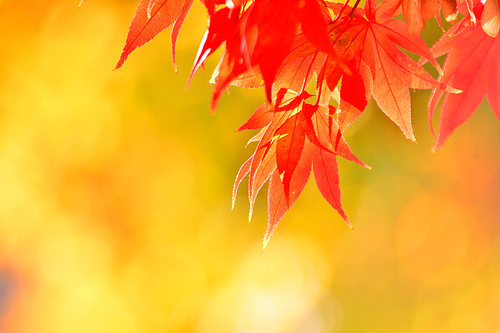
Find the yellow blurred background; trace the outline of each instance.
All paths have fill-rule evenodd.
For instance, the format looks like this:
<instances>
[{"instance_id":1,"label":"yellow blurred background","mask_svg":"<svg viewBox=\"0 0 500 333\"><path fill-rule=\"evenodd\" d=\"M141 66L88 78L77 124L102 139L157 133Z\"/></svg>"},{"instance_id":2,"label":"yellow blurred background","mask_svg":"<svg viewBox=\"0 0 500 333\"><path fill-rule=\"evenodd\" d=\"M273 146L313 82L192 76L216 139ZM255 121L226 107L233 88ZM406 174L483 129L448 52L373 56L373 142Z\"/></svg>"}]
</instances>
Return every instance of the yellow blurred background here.
<instances>
[{"instance_id":1,"label":"yellow blurred background","mask_svg":"<svg viewBox=\"0 0 500 333\"><path fill-rule=\"evenodd\" d=\"M90 0L77 10L78 0L58 1L2 0L0 10L0 332L172 332L215 333L285 332L289 333L350 332L500 332L500 127L486 103L453 135L441 151L431 154L433 139L427 124L426 104L430 91L413 93L414 124L418 145L409 141L371 102L368 110L345 134L354 152L375 170L369 171L351 163L340 161L343 205L354 226L352 231L323 199L312 180L278 228L266 251L261 248L266 225L265 188L259 197L253 221L248 225L244 181L234 212L229 211L234 176L255 147L243 148L253 133L233 133L264 99L263 91L234 89L224 96L215 117L208 110L211 88L207 82L218 59L208 60L206 73L198 73L188 91L183 89L207 21L203 6L196 1L180 34L178 46L178 75L173 71L168 30L132 54L121 70L112 71L120 54L137 1ZM425 33L435 40L435 24Z\"/></svg>"}]
</instances>

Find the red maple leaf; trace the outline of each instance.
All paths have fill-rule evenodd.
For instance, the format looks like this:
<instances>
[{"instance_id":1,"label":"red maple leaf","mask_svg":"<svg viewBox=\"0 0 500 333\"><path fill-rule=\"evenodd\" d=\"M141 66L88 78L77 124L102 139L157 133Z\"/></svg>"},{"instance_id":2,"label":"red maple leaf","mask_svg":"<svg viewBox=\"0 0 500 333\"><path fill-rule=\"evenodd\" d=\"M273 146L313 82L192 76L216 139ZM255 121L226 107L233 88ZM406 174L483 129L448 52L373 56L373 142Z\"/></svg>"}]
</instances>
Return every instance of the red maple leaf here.
<instances>
[{"instance_id":1,"label":"red maple leaf","mask_svg":"<svg viewBox=\"0 0 500 333\"><path fill-rule=\"evenodd\" d=\"M236 180L233 198L244 175L249 174L250 217L257 193L269 178L268 203L268 224L264 244L268 242L277 225L301 192L307 181L312 167L320 191L330 204L336 209L346 222L350 224L341 206L336 155L340 155L364 165L352 153L345 142L341 133L365 108L372 94L380 107L403 131L408 138L415 140L411 129L409 88L419 89L448 88L438 82L415 62L401 51L400 47L419 55L430 61L440 70L439 66L421 38L409 33L406 25L402 21L386 20L383 25L377 21L374 10L369 1L367 10L356 10L344 5L344 15L339 15L336 20L329 23L329 31L333 44L333 50L325 53L321 47L312 43L304 31L295 35L293 46L278 71L278 78L273 81L274 104L261 106L241 129L265 128L253 141L259 141L256 152L241 168ZM314 105L305 102L311 95L304 91L314 72L318 74L317 101ZM232 78L237 85L250 85L259 81L256 77L263 77L263 73L256 70L250 74ZM338 117L343 125L340 129L333 117L338 111L327 103L341 80ZM338 5L329 5L334 11L338 9Z\"/></svg>"},{"instance_id":2,"label":"red maple leaf","mask_svg":"<svg viewBox=\"0 0 500 333\"><path fill-rule=\"evenodd\" d=\"M300 194L307 182L312 168L318 188L324 197L349 225L351 225L341 206L339 180L336 156L339 155L366 167L352 152L345 141L334 118L335 108L331 106L315 104L309 104L304 101L312 96L306 92L299 94L283 89L277 94L276 106L265 104L256 110L252 116L239 130L263 128L260 134L250 141L260 141L255 152L250 159L245 162L241 168L236 179L233 191L233 207L239 185L245 176L249 174L249 181L250 219L256 197L265 182L269 179L268 200L268 226L264 239L264 246L266 246L279 222Z\"/></svg>"},{"instance_id":3,"label":"red maple leaf","mask_svg":"<svg viewBox=\"0 0 500 333\"><path fill-rule=\"evenodd\" d=\"M187 15L194 0L141 0L138 6L134 17L131 23L124 48L115 69L120 68L132 51L148 42L152 39L159 33L173 24L174 24L171 35L171 40L172 44L174 67L175 65L175 46L177 38L184 20Z\"/></svg>"},{"instance_id":4,"label":"red maple leaf","mask_svg":"<svg viewBox=\"0 0 500 333\"><path fill-rule=\"evenodd\" d=\"M365 107L371 94L385 114L399 126L407 138L415 140L412 129L411 122L410 95L409 88L418 89L430 89L438 87L448 89L445 85L439 83L420 66L405 54L400 47L429 60L440 72L440 68L421 37L409 33L406 25L402 21L389 19L382 23L378 23L376 12L372 7L365 10L358 9L354 11L350 8L339 21L332 25L332 34L336 41L336 48L340 62L333 62L327 70L326 80L331 89L336 86L342 77L342 82L340 90L340 108L339 122L343 131L360 114ZM347 65L348 71L338 64Z\"/></svg>"},{"instance_id":5,"label":"red maple leaf","mask_svg":"<svg viewBox=\"0 0 500 333\"><path fill-rule=\"evenodd\" d=\"M475 111L486 95L492 109L498 120L500 120L500 38L487 35L480 24L473 25L470 16L466 16L461 21L456 23L431 49L433 55L437 57L448 53L444 67L444 74L439 78L441 82L463 91L459 94L451 94L440 89L434 90L429 101L429 120L431 123L436 106L445 94L440 113L439 132L435 143L434 150L440 149L453 131L464 123ZM479 3L475 9L476 17L481 17L483 4Z\"/></svg>"}]
</instances>

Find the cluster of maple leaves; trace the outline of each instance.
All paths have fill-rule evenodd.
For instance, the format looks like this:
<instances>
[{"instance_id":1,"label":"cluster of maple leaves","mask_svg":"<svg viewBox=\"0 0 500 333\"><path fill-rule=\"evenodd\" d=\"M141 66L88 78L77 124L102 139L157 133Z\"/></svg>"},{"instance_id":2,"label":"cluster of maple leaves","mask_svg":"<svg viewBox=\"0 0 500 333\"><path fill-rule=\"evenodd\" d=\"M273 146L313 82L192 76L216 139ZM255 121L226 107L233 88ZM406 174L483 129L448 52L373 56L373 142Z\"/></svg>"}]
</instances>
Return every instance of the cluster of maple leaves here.
<instances>
[{"instance_id":1,"label":"cluster of maple leaves","mask_svg":"<svg viewBox=\"0 0 500 333\"><path fill-rule=\"evenodd\" d=\"M486 94L495 116L500 120L500 40L497 36L500 24L498 0L386 0L378 3L374 0L367 0L361 9L357 1L353 6L326 0L201 0L208 12L209 26L201 41L190 76L189 82L207 58L220 47L224 47L223 54L211 80L214 86L210 107L215 110L223 92L231 85L249 88L264 87L267 99L239 130L254 129L261 130L249 142L257 142L257 149L239 170L233 190L233 205L240 182L247 175L251 217L257 194L268 180L268 225L264 240L265 247L279 222L300 194L312 173L322 195L347 223L351 225L341 205L338 171L336 157L340 156L369 168L353 154L342 134L361 114L372 96L383 112L398 125L408 139L415 140L412 130L409 89L433 89L429 104L429 120L444 95L440 111L439 128L434 149L439 149L455 129L465 122L477 108ZM175 67L175 43L193 0L141 0L131 24L124 49L116 68L121 67L130 53L153 38L164 29L173 25L171 36ZM427 20L435 17L441 25L441 17L454 24L430 50L419 34ZM429 61L438 71L439 79L433 78L421 65ZM447 54L443 70L434 58ZM315 79L315 94L308 93L305 88ZM402 49L417 55L422 59L415 63ZM393 18L401 14L405 20Z\"/></svg>"}]
</instances>

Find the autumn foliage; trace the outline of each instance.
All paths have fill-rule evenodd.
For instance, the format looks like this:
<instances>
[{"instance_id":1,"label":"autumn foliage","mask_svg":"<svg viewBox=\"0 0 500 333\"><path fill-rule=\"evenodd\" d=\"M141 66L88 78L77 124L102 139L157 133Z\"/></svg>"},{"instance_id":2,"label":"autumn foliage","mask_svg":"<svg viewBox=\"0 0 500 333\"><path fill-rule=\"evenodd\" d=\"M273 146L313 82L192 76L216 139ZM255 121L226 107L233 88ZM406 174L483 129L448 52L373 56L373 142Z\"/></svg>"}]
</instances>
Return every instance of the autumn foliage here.
<instances>
[{"instance_id":1,"label":"autumn foliage","mask_svg":"<svg viewBox=\"0 0 500 333\"><path fill-rule=\"evenodd\" d=\"M213 52L223 46L224 51L212 78L213 91L210 107L214 112L223 93L231 85L247 88L263 87L267 99L238 130L260 130L250 141L257 144L255 151L238 172L233 192L233 207L240 182L247 176L251 218L256 197L264 184L268 181L268 225L264 240L265 247L282 217L300 194L312 173L322 195L347 223L351 225L341 205L337 160L339 156L369 168L353 154L342 135L364 110L372 96L380 108L402 131L408 139L415 141L411 122L410 89L433 89L428 106L430 122L441 100L440 117L434 150L440 149L452 132L467 120L486 96L495 115L500 118L500 41L497 36L500 24L498 0L479 1L475 0L385 0L379 3L373 0L367 0L362 8L359 0L352 5L323 0L202 0L209 17L209 26L201 41L188 82ZM179 32L194 0L141 0L131 24L124 49L116 67L120 68L133 50L149 41L166 28L173 25L171 36L175 64L175 45ZM435 18L442 27L441 17L453 25L430 50L420 35L426 20ZM430 62L440 75L436 80L421 65ZM434 58L447 54L443 69ZM416 63L404 51L417 55L421 59ZM314 94L305 88L315 83Z\"/></svg>"}]
</instances>

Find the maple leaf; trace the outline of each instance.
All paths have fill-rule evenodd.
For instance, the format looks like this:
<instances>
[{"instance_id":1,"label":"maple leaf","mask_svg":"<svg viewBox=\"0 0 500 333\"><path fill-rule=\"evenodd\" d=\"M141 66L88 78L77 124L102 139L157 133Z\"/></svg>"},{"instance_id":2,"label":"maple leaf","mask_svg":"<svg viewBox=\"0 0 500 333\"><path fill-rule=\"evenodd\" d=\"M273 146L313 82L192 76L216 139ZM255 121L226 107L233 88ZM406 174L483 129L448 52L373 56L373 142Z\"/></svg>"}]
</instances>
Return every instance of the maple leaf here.
<instances>
[{"instance_id":1,"label":"maple leaf","mask_svg":"<svg viewBox=\"0 0 500 333\"><path fill-rule=\"evenodd\" d=\"M429 101L429 121L431 122L438 103L444 95L444 99L440 111L439 132L434 147L435 151L441 148L453 131L464 123L475 111L486 95L490 105L498 120L500 120L500 64L499 60L500 46L500 38L488 36L480 24L474 25L471 21L470 16L466 16L461 21L456 23L430 50L436 58L447 53L444 69L444 73L439 80L443 83L463 91L459 94L451 94L441 89L434 89ZM481 17L482 5L480 2L475 9L476 17Z\"/></svg>"},{"instance_id":2,"label":"maple leaf","mask_svg":"<svg viewBox=\"0 0 500 333\"><path fill-rule=\"evenodd\" d=\"M176 63L175 54L175 44L182 25L194 0L141 0L138 6L134 17L131 23L124 48L115 69L120 68L124 63L130 53L138 47L143 45L155 37L159 33L173 24L174 24L171 35L172 49L174 68Z\"/></svg>"},{"instance_id":3,"label":"maple leaf","mask_svg":"<svg viewBox=\"0 0 500 333\"><path fill-rule=\"evenodd\" d=\"M351 227L351 225L341 206L339 180L336 156L338 155L366 167L352 152L345 141L336 122L332 116L335 112L335 107L316 104L312 105L305 102L311 95L305 91L299 94L289 90L283 89L276 95L275 106L267 104L262 105L239 130L263 128L257 137L250 140L259 142L255 152L250 159L243 164L238 173L233 189L233 208L238 187L245 176L249 174L249 180L250 220L256 197L265 182L269 179L268 200L268 225L264 239L265 248L279 222L295 201L302 191L308 180L312 169L319 189L323 196Z\"/></svg>"},{"instance_id":4,"label":"maple leaf","mask_svg":"<svg viewBox=\"0 0 500 333\"><path fill-rule=\"evenodd\" d=\"M451 90L437 81L420 66L405 54L400 48L404 49L420 56L429 61L440 71L442 71L420 36L410 34L404 22L392 19L379 23L375 12L370 7L369 11L358 9L350 15L346 15L333 25L332 33L336 40L336 48L339 60L349 68L348 72L340 66L338 61L331 64L327 70L326 79L328 85L332 91L342 77L342 82L340 90L340 111L339 120L343 131L361 113L371 94L380 108L387 116L399 126L407 138L415 141L411 124L410 93L408 88L419 89L430 89L439 87L445 90Z\"/></svg>"}]
</instances>

